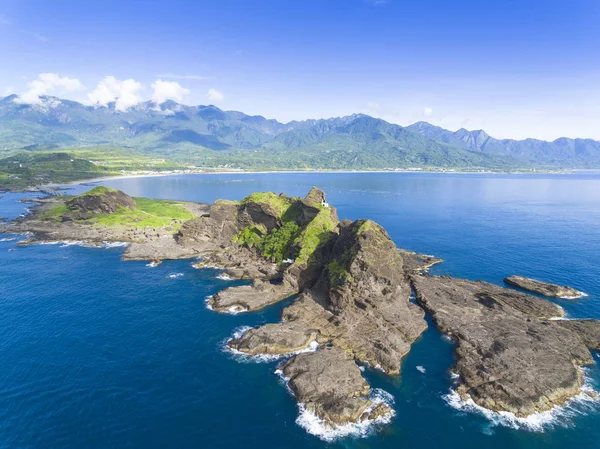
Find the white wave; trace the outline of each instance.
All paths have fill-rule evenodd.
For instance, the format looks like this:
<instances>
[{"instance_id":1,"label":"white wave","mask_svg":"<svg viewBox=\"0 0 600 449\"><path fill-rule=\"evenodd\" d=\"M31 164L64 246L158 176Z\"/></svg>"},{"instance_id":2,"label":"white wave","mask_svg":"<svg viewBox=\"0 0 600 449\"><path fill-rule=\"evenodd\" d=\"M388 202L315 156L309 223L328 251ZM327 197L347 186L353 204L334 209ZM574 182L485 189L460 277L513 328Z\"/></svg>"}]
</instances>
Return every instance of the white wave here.
<instances>
[{"instance_id":1,"label":"white wave","mask_svg":"<svg viewBox=\"0 0 600 449\"><path fill-rule=\"evenodd\" d=\"M104 241L103 243L103 247L105 248L109 248L126 247L131 243L118 241L113 242Z\"/></svg>"},{"instance_id":2,"label":"white wave","mask_svg":"<svg viewBox=\"0 0 600 449\"><path fill-rule=\"evenodd\" d=\"M248 354L230 347L228 344L231 340L240 338L249 330L253 327L246 326L242 326L235 329L231 337L226 339L223 343L223 349L224 351L234 355L237 360L246 363L254 362L259 363L265 363L289 358L295 355L303 353L314 352L318 350L319 346L318 341L312 341L305 349L285 354Z\"/></svg>"},{"instance_id":3,"label":"white wave","mask_svg":"<svg viewBox=\"0 0 600 449\"><path fill-rule=\"evenodd\" d=\"M214 310L211 304L210 303L210 299L214 296L210 295L208 296L206 296L204 300L206 308L209 310L213 311Z\"/></svg>"},{"instance_id":4,"label":"white wave","mask_svg":"<svg viewBox=\"0 0 600 449\"><path fill-rule=\"evenodd\" d=\"M118 241L114 242L104 241L101 243L94 242L90 242L85 240L57 240L55 241L49 240L48 240L34 242L37 244L42 245L62 245L59 247L63 248L73 246L79 246L89 248L100 248L106 249L120 247L124 247L129 246L129 242L122 242Z\"/></svg>"},{"instance_id":5,"label":"white wave","mask_svg":"<svg viewBox=\"0 0 600 449\"><path fill-rule=\"evenodd\" d=\"M227 274L223 273L218 275L217 274L216 278L222 280L226 281L230 281L231 279Z\"/></svg>"},{"instance_id":6,"label":"white wave","mask_svg":"<svg viewBox=\"0 0 600 449\"><path fill-rule=\"evenodd\" d=\"M240 313L244 313L248 312L248 309L246 309L243 307L239 305L230 306L226 313L234 315L236 315Z\"/></svg>"},{"instance_id":7,"label":"white wave","mask_svg":"<svg viewBox=\"0 0 600 449\"><path fill-rule=\"evenodd\" d=\"M458 373L450 372L450 376L451 380L455 381L459 379L460 377L460 375Z\"/></svg>"},{"instance_id":8,"label":"white wave","mask_svg":"<svg viewBox=\"0 0 600 449\"><path fill-rule=\"evenodd\" d=\"M573 423L573 418L597 409L600 404L600 399L590 384L586 381L580 393L563 405L554 407L548 411L536 413L523 418L519 417L512 413L504 411L496 412L485 408L475 403L471 397L464 401L454 389L450 389L449 393L443 396L443 399L452 407L460 411L480 414L490 421L492 425L499 425L516 429L522 429L537 432L542 432L547 429L559 426L562 427L570 427Z\"/></svg>"},{"instance_id":9,"label":"white wave","mask_svg":"<svg viewBox=\"0 0 600 449\"><path fill-rule=\"evenodd\" d=\"M91 245L89 244L85 241L62 241L60 247L62 248L72 246L93 247L98 245Z\"/></svg>"},{"instance_id":10,"label":"white wave","mask_svg":"<svg viewBox=\"0 0 600 449\"><path fill-rule=\"evenodd\" d=\"M570 318L565 317L567 316L563 316L559 317L553 317L549 318L550 321L554 321L569 320L573 320Z\"/></svg>"},{"instance_id":11,"label":"white wave","mask_svg":"<svg viewBox=\"0 0 600 449\"><path fill-rule=\"evenodd\" d=\"M423 374L427 373L426 372L426 369L422 366L416 366L416 369Z\"/></svg>"},{"instance_id":12,"label":"white wave","mask_svg":"<svg viewBox=\"0 0 600 449\"><path fill-rule=\"evenodd\" d=\"M0 239L0 242L8 242L16 240L16 238L14 237L8 237Z\"/></svg>"},{"instance_id":13,"label":"white wave","mask_svg":"<svg viewBox=\"0 0 600 449\"><path fill-rule=\"evenodd\" d=\"M569 296L563 296L559 297L562 299L577 299L588 296L589 295L583 292L579 291L578 291L577 295Z\"/></svg>"},{"instance_id":14,"label":"white wave","mask_svg":"<svg viewBox=\"0 0 600 449\"><path fill-rule=\"evenodd\" d=\"M172 279L176 279L184 276L184 274L182 273L172 273L174 274L169 274L168 277Z\"/></svg>"},{"instance_id":15,"label":"white wave","mask_svg":"<svg viewBox=\"0 0 600 449\"><path fill-rule=\"evenodd\" d=\"M208 269L221 270L223 269L222 267L203 265L201 265L197 263L192 263L191 266L196 269Z\"/></svg>"},{"instance_id":16,"label":"white wave","mask_svg":"<svg viewBox=\"0 0 600 449\"><path fill-rule=\"evenodd\" d=\"M155 261L157 260L153 261L152 261L145 265L148 267L156 267L161 264L161 261Z\"/></svg>"},{"instance_id":17,"label":"white wave","mask_svg":"<svg viewBox=\"0 0 600 449\"><path fill-rule=\"evenodd\" d=\"M442 337L442 339L446 341L451 343L455 343L454 338L451 336L447 334L443 334Z\"/></svg>"},{"instance_id":18,"label":"white wave","mask_svg":"<svg viewBox=\"0 0 600 449\"><path fill-rule=\"evenodd\" d=\"M359 438L363 438L370 435L378 427L391 421L395 415L392 407L394 402L393 397L386 391L379 389L373 389L370 398L373 403L364 413L368 413L374 409L377 405L384 403L390 406L392 411L387 415L373 419L366 419L359 423L350 423L343 425L333 426L323 420L317 416L302 403L298 403L299 415L295 422L309 433L327 442L331 442L341 438L350 437Z\"/></svg>"}]
</instances>

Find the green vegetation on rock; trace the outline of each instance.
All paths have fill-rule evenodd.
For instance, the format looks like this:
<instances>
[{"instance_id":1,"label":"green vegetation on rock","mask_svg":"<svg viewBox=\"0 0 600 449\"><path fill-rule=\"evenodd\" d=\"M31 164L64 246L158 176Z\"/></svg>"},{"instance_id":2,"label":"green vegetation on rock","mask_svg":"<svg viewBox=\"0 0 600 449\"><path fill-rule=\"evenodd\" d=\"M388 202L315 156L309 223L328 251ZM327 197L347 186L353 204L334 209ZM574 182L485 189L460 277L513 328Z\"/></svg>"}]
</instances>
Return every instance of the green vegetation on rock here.
<instances>
[{"instance_id":1,"label":"green vegetation on rock","mask_svg":"<svg viewBox=\"0 0 600 449\"><path fill-rule=\"evenodd\" d=\"M263 237L262 241L260 243L259 248L263 256L274 261L279 264L285 259L288 254L288 251L298 233L299 227L295 222L291 221L284 224L279 228L274 230L269 234Z\"/></svg>"},{"instance_id":2,"label":"green vegetation on rock","mask_svg":"<svg viewBox=\"0 0 600 449\"><path fill-rule=\"evenodd\" d=\"M169 228L176 230L180 227L183 221L193 218L193 214L187 210L179 203L175 201L159 200L144 198L134 198L137 208L133 210L125 208L121 208L116 212L112 214L98 214L89 221L97 225L111 226L134 227L142 228L146 227Z\"/></svg>"},{"instance_id":3,"label":"green vegetation on rock","mask_svg":"<svg viewBox=\"0 0 600 449\"><path fill-rule=\"evenodd\" d=\"M112 192L116 192L119 190L103 186L98 186L82 194L78 195L78 197L95 196L100 196L107 193Z\"/></svg>"},{"instance_id":4,"label":"green vegetation on rock","mask_svg":"<svg viewBox=\"0 0 600 449\"><path fill-rule=\"evenodd\" d=\"M263 238L267 233L266 227L263 225L253 225L245 228L240 231L233 239L234 242L251 248L258 247L262 241Z\"/></svg>"},{"instance_id":5,"label":"green vegetation on rock","mask_svg":"<svg viewBox=\"0 0 600 449\"><path fill-rule=\"evenodd\" d=\"M245 205L252 203L264 205L272 209L272 210L277 216L281 217L285 214L296 199L291 197L280 196L272 192L257 192L249 195L242 200L241 200L240 204Z\"/></svg>"},{"instance_id":6,"label":"green vegetation on rock","mask_svg":"<svg viewBox=\"0 0 600 449\"><path fill-rule=\"evenodd\" d=\"M311 256L318 247L328 241L334 235L337 224L332 218L331 210L323 208L317 215L299 234L293 244L297 245L301 248L296 259L297 263L307 265Z\"/></svg>"},{"instance_id":7,"label":"green vegetation on rock","mask_svg":"<svg viewBox=\"0 0 600 449\"><path fill-rule=\"evenodd\" d=\"M109 214L94 214L89 218L81 221L98 226L142 228L148 227L161 228L168 228L176 231L184 221L195 217L180 202L164 200L157 200L145 198L134 198L137 208L132 210L132 209L121 207L116 212ZM39 217L43 219L60 221L71 212L63 202L46 211ZM115 190L104 187L97 187L83 195L99 194L100 192L113 191Z\"/></svg>"}]
</instances>

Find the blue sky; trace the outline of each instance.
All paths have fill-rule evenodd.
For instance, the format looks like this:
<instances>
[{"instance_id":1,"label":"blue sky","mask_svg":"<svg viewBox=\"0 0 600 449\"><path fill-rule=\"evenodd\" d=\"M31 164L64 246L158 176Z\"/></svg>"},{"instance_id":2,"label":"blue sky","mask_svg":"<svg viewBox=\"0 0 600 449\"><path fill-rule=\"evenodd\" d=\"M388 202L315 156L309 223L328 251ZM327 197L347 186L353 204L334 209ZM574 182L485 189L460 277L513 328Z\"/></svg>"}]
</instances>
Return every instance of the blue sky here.
<instances>
[{"instance_id":1,"label":"blue sky","mask_svg":"<svg viewBox=\"0 0 600 449\"><path fill-rule=\"evenodd\" d=\"M0 94L16 93L29 102L46 93L89 103L105 103L112 97L121 96L123 109L140 100L172 98L190 104L209 104L285 121L310 118L323 118L363 112L404 126L422 119L449 129L484 129L496 137L555 139L560 136L600 138L600 0L417 0L305 0L121 1L3 0L0 6Z\"/></svg>"}]
</instances>

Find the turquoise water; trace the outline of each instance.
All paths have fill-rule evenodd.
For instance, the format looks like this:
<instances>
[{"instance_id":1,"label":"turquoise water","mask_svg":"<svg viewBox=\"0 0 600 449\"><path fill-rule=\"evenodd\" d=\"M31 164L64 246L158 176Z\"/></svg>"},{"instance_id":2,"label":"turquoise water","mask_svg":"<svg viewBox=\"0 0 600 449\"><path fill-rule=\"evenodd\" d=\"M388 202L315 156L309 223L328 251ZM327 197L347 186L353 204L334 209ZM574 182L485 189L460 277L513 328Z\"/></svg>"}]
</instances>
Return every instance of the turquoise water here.
<instances>
[{"instance_id":1,"label":"turquoise water","mask_svg":"<svg viewBox=\"0 0 600 449\"><path fill-rule=\"evenodd\" d=\"M600 448L600 407L592 403L576 404L546 424L508 425L475 412L453 408L445 398L451 386L452 345L431 325L404 360L401 378L389 378L377 372L365 372L372 385L392 394L396 416L389 425L371 430L370 436L324 441L297 425L298 407L274 372L278 362L252 363L223 351L223 342L239 327L277 321L283 303L259 312L233 316L216 314L205 308L204 298L233 283L217 278L219 271L192 269L189 261L170 261L152 269L143 262L120 262L121 248L86 248L78 246L48 245L16 247L15 240L0 242L0 448L399 448ZM278 174L200 175L112 180L104 183L133 195L210 202L218 198L239 199L252 191L269 190L303 196L313 184L325 190L342 218L369 217L384 225L398 246L442 257L446 261L434 272L500 283L507 274L519 274L572 285L590 296L574 301L560 301L571 317L600 317L600 266L595 262L600 251L600 175L528 176L391 174ZM0 217L17 217L27 206L16 200L31 195L7 194L0 198ZM600 371L596 364L587 371L591 384L600 384Z\"/></svg>"}]
</instances>

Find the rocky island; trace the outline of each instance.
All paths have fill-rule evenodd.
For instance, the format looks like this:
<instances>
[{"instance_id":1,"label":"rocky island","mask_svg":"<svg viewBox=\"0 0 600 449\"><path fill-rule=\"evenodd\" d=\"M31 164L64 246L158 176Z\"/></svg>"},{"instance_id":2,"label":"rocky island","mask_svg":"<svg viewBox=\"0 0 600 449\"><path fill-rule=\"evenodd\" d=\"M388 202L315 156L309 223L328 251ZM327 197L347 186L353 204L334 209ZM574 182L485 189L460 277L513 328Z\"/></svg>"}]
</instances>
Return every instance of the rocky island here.
<instances>
[{"instance_id":1,"label":"rocky island","mask_svg":"<svg viewBox=\"0 0 600 449\"><path fill-rule=\"evenodd\" d=\"M282 310L281 321L251 329L227 342L231 349L251 356L263 354L283 356L284 360L279 369L299 403L325 424L332 427L382 418L394 414L390 406L376 399L360 368L371 367L393 376L401 376L402 360L427 326L424 313L430 313L436 326L455 341L456 362L452 369L458 376L457 393L490 410L511 412L520 418L562 404L581 392L582 374L579 367L593 362L590 349L599 350L600 322L596 320L555 320L565 315L561 307L535 296L483 282L432 276L426 270L442 260L397 248L385 230L372 220L340 221L335 208L327 203L324 192L314 187L304 198L268 193L254 193L240 201L220 200L211 205L131 198L120 191L98 187L79 197L47 199L22 221L0 228L1 232L33 232L30 243L41 240L131 241L123 258L155 260L201 256L198 267L222 267L230 278L249 280L247 285L230 287L209 298L208 304L215 312L234 313L255 311L292 296L295 300Z\"/></svg>"},{"instance_id":2,"label":"rocky island","mask_svg":"<svg viewBox=\"0 0 600 449\"><path fill-rule=\"evenodd\" d=\"M512 286L547 297L551 297L567 299L575 299L586 295L584 293L571 287L558 285L544 282L529 278L513 275L504 279L505 283Z\"/></svg>"}]
</instances>

